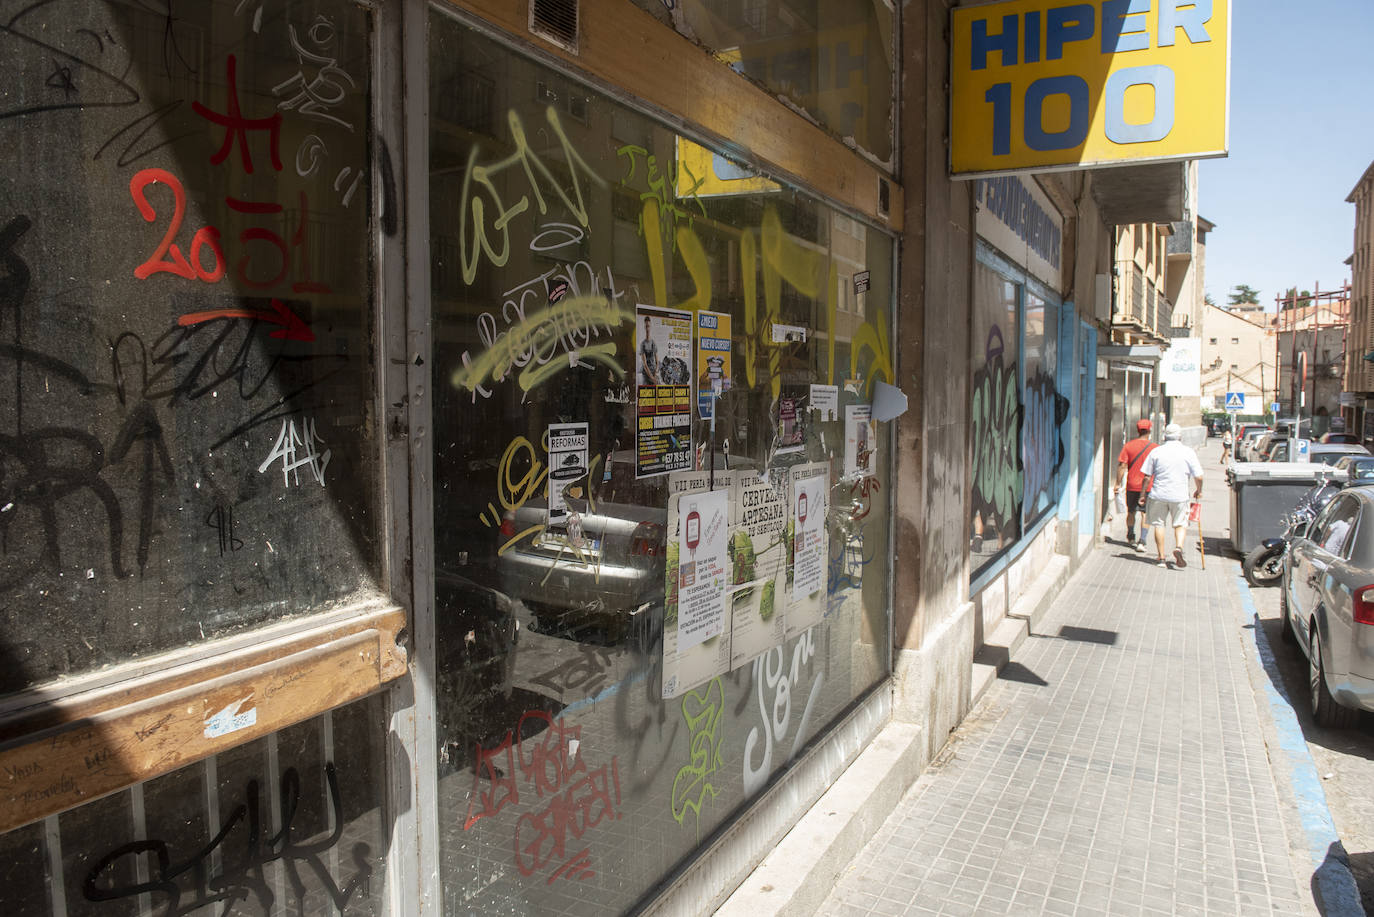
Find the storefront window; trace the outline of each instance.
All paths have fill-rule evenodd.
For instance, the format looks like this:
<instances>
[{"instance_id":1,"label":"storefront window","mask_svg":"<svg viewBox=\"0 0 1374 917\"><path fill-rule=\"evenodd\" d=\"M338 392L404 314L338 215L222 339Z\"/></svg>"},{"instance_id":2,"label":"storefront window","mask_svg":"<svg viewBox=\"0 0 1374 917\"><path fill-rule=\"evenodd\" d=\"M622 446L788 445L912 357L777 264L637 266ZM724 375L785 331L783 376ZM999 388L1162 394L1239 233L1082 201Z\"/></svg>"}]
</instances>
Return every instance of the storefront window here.
<instances>
[{"instance_id":1,"label":"storefront window","mask_svg":"<svg viewBox=\"0 0 1374 917\"><path fill-rule=\"evenodd\" d=\"M889 433L866 414L873 385L891 379L892 239L792 188L779 185L553 70L536 65L435 8L430 24L434 464L441 872L445 912L610 913L630 910L887 671ZM719 164L712 182L702 182L702 162Z\"/></svg>"},{"instance_id":2,"label":"storefront window","mask_svg":"<svg viewBox=\"0 0 1374 917\"><path fill-rule=\"evenodd\" d=\"M179 5L176 16L145 5L90 2L32 5L6 27L1 59L9 88L0 103L0 157L7 178L0 211L0 607L0 695L348 602L375 592L379 575L374 479L377 448L370 421L372 312L368 46L372 17L365 6L336 0L296 4L287 15L225 0Z\"/></svg>"},{"instance_id":3,"label":"storefront window","mask_svg":"<svg viewBox=\"0 0 1374 917\"><path fill-rule=\"evenodd\" d=\"M1056 488L1064 454L1060 426L1068 418L1068 401L1058 391L1056 376L1058 348L1058 309L1047 305L1044 298L1027 289L1024 302L1025 353L1022 449L1024 477L1024 516L1027 527L1046 512L1057 498Z\"/></svg>"},{"instance_id":4,"label":"storefront window","mask_svg":"<svg viewBox=\"0 0 1374 917\"><path fill-rule=\"evenodd\" d=\"M1018 315L1021 286L1002 277L986 265L978 263L975 274L973 330L975 353L972 387L972 488L970 530L971 565L975 573L1014 545L1020 537L1024 480L1020 441L1022 412L1019 389L1021 324Z\"/></svg>"},{"instance_id":5,"label":"storefront window","mask_svg":"<svg viewBox=\"0 0 1374 917\"><path fill-rule=\"evenodd\" d=\"M880 0L686 0L666 4L661 0L632 0L643 9L714 52L717 57L773 93L781 93L831 131L885 163L892 158L894 11L891 4Z\"/></svg>"}]
</instances>

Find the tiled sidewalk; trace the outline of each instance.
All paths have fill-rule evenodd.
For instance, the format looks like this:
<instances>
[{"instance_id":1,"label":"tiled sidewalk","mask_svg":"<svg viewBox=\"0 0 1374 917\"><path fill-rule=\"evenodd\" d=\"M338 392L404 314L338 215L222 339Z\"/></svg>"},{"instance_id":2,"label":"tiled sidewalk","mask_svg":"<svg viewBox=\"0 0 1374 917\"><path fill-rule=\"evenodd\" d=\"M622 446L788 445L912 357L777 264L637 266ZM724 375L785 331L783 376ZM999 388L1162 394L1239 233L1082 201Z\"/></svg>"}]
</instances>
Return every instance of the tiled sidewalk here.
<instances>
[{"instance_id":1,"label":"tiled sidewalk","mask_svg":"<svg viewBox=\"0 0 1374 917\"><path fill-rule=\"evenodd\" d=\"M1206 571L1200 567L1194 526L1185 569L1160 570L1151 551L1140 556L1116 541L1100 546L1070 581L1059 600L945 748L850 868L818 913L826 915L1206 915L1315 914L1309 877L1292 858L1283 807L1292 806L1267 757L1268 713L1253 691L1236 583L1240 563L1228 556L1208 556ZM1226 490L1210 444L1202 457L1208 474L1203 522L1211 548L1229 523ZM1124 538L1120 519L1111 535Z\"/></svg>"}]
</instances>

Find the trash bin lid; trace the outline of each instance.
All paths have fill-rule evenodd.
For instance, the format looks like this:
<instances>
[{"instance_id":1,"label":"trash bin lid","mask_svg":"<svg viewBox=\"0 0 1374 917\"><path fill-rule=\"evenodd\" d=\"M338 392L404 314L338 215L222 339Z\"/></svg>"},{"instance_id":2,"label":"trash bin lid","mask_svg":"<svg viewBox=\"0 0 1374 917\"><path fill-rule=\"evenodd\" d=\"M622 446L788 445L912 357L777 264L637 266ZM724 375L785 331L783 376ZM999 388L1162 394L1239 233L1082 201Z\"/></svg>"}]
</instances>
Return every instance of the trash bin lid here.
<instances>
[{"instance_id":1,"label":"trash bin lid","mask_svg":"<svg viewBox=\"0 0 1374 917\"><path fill-rule=\"evenodd\" d=\"M1347 477L1346 471L1339 471L1321 463L1293 462L1255 462L1251 463L1236 463L1229 467L1229 476L1238 481L1253 482L1295 480L1329 480L1344 481Z\"/></svg>"}]
</instances>

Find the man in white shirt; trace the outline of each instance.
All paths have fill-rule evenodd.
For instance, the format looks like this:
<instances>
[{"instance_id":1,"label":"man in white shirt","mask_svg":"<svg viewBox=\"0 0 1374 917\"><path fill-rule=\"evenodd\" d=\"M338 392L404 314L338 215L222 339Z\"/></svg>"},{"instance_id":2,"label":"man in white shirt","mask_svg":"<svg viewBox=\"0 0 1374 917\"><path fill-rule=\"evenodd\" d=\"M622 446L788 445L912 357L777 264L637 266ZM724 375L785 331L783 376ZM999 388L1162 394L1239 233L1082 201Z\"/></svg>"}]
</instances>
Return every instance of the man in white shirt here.
<instances>
[{"instance_id":1,"label":"man in white shirt","mask_svg":"<svg viewBox=\"0 0 1374 917\"><path fill-rule=\"evenodd\" d=\"M1170 423L1165 430L1165 442L1148 455L1141 470L1142 474L1152 481L1146 511L1149 525L1153 526L1158 558L1158 566L1168 568L1165 553L1165 526L1173 529L1176 547L1172 555L1178 567L1187 567L1184 552L1190 508L1189 492L1192 487L1192 500L1200 500L1203 471L1195 451L1181 443L1181 429L1177 423Z\"/></svg>"}]
</instances>

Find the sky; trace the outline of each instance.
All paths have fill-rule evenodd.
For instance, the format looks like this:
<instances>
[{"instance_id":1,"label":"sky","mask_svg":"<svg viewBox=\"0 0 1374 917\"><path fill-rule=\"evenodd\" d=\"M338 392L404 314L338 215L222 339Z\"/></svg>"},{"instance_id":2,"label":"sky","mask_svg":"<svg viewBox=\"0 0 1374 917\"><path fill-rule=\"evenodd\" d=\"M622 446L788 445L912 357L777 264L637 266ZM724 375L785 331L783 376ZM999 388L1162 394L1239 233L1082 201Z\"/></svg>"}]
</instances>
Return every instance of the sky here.
<instances>
[{"instance_id":1,"label":"sky","mask_svg":"<svg viewBox=\"0 0 1374 917\"><path fill-rule=\"evenodd\" d=\"M1230 0L1232 16L1229 157L1200 162L1197 212L1217 225L1207 238L1205 289L1218 304L1225 304L1234 285L1245 284L1260 291L1260 302L1272 311L1275 297L1290 289L1336 289L1351 276L1345 261L1353 251L1354 206L1345 200L1374 160L1374 0Z\"/></svg>"}]
</instances>

